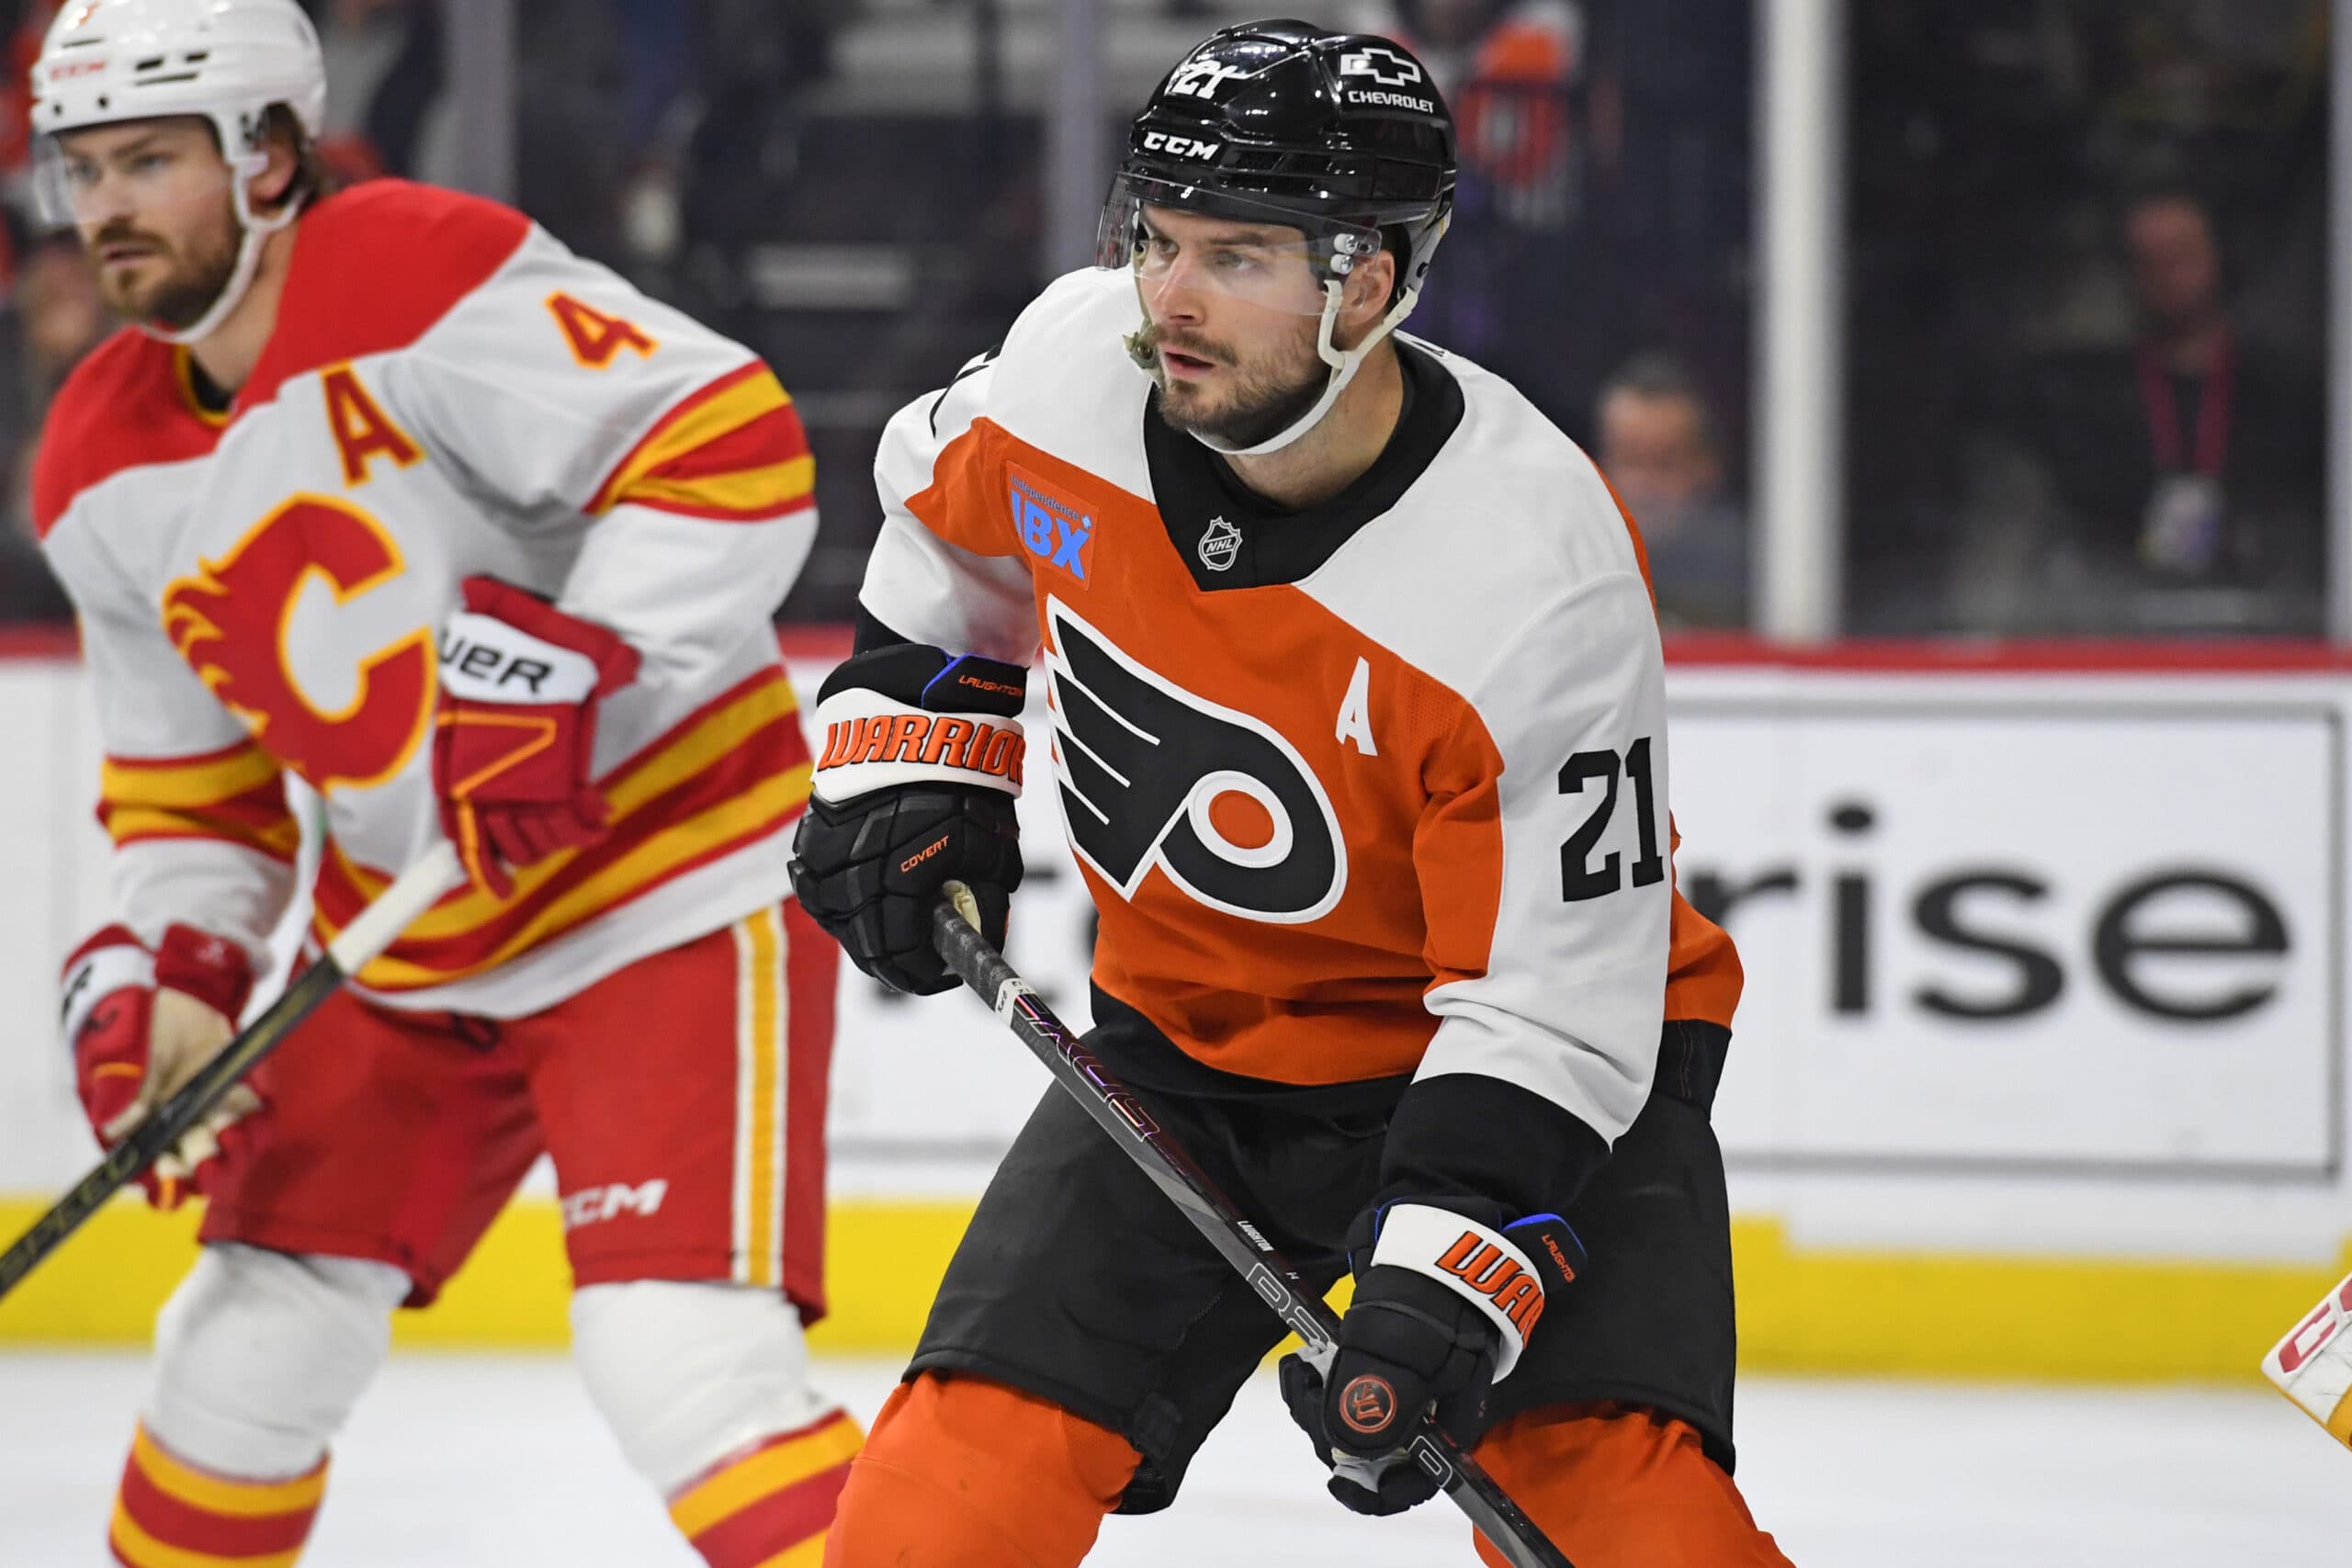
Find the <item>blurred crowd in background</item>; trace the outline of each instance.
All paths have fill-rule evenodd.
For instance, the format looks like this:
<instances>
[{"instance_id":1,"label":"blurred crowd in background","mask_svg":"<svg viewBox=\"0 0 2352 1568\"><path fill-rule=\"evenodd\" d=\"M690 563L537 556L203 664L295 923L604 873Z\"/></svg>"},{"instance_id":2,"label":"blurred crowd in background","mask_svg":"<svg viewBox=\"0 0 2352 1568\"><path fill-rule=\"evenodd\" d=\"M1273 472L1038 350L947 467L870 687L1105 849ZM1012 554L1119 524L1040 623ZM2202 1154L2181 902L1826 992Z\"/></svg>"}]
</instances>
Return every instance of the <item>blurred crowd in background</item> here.
<instances>
[{"instance_id":1,"label":"blurred crowd in background","mask_svg":"<svg viewBox=\"0 0 2352 1568\"><path fill-rule=\"evenodd\" d=\"M1846 629L1856 635L2317 636L2323 627L2329 59L2326 0L1849 0L1846 121ZM868 468L882 420L990 344L1043 281L1044 125L1055 88L1055 0L517 0L517 200L559 236L758 348L796 393L819 457L822 536L787 617L845 620L879 515ZM1456 221L1410 330L1507 376L1597 457L1644 526L1663 615L1672 628L1739 630L1749 624L1755 36L1750 5L1708 0L1300 0L1310 19L1398 37L1430 62L1461 124L1463 171ZM56 0L0 0L7 40L0 154L8 198L0 246L1 621L67 618L25 528L26 469L48 398L78 357L111 329L69 237L42 234L24 200L24 76ZM330 67L330 162L345 179L455 177L440 0L311 0ZM1159 73L1213 26L1265 13L1269 0L1102 0L1107 142Z\"/></svg>"}]
</instances>

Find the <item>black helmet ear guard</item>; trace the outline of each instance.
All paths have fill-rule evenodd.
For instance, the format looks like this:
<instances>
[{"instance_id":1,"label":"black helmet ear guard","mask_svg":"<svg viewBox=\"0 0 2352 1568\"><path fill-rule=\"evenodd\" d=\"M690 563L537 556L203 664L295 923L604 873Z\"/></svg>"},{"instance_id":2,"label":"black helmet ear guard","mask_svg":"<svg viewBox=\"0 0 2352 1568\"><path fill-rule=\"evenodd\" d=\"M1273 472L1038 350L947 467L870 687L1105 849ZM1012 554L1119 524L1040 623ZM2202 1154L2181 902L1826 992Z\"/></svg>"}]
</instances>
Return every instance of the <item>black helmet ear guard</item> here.
<instances>
[{"instance_id":1,"label":"black helmet ear guard","mask_svg":"<svg viewBox=\"0 0 2352 1568\"><path fill-rule=\"evenodd\" d=\"M1450 113L1422 63L1398 43L1369 35L1335 33L1295 20L1268 20L1222 28L1174 67L1134 122L1098 236L1098 260L1106 266L1130 266L1142 253L1148 208L1286 226L1302 231L1322 293L1318 351L1332 371L1324 397L1295 425L1252 448L1215 447L1232 455L1257 456L1292 444L1325 416L1372 347L1410 314L1450 218L1456 175L1455 133ZM1384 248L1384 234L1401 231L1405 240L1393 301L1378 325L1354 348L1340 350L1332 340L1347 280L1357 262Z\"/></svg>"}]
</instances>

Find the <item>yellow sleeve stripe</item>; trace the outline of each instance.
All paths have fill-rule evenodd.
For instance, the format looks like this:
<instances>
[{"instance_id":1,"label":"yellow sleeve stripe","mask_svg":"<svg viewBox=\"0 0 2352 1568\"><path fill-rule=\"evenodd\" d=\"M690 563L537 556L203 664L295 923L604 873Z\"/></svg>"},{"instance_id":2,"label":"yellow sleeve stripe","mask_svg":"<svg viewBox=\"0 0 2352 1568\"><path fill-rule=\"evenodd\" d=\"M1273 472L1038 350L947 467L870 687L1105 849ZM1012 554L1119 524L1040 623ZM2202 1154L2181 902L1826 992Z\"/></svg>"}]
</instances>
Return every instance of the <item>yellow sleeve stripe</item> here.
<instances>
[{"instance_id":1,"label":"yellow sleeve stripe","mask_svg":"<svg viewBox=\"0 0 2352 1568\"><path fill-rule=\"evenodd\" d=\"M182 761L146 761L107 759L102 766L100 786L102 799L118 805L184 809L217 804L276 781L281 773L278 763L257 746L244 745L224 754Z\"/></svg>"},{"instance_id":2,"label":"yellow sleeve stripe","mask_svg":"<svg viewBox=\"0 0 2352 1568\"><path fill-rule=\"evenodd\" d=\"M614 504L631 502L695 513L764 516L779 513L814 491L814 456L804 456L772 465L739 472L676 479L650 475L635 482L614 498Z\"/></svg>"},{"instance_id":3,"label":"yellow sleeve stripe","mask_svg":"<svg viewBox=\"0 0 2352 1568\"><path fill-rule=\"evenodd\" d=\"M790 406L791 400L771 370L756 362L697 392L665 416L616 467L586 510L593 515L605 511L645 475L776 410Z\"/></svg>"},{"instance_id":4,"label":"yellow sleeve stripe","mask_svg":"<svg viewBox=\"0 0 2352 1568\"><path fill-rule=\"evenodd\" d=\"M326 1485L326 1467L323 1462L306 1475L281 1483L257 1483L226 1480L192 1468L160 1448L141 1425L134 1428L133 1459L141 1470L157 1488L179 1501L208 1513L238 1517L264 1517L300 1512L319 1506Z\"/></svg>"},{"instance_id":5,"label":"yellow sleeve stripe","mask_svg":"<svg viewBox=\"0 0 2352 1568\"><path fill-rule=\"evenodd\" d=\"M138 840L197 837L234 842L258 849L282 859L292 859L300 845L300 825L289 813L265 826L228 821L217 816L135 807L114 807L106 813L105 827L118 846Z\"/></svg>"},{"instance_id":6,"label":"yellow sleeve stripe","mask_svg":"<svg viewBox=\"0 0 2352 1568\"><path fill-rule=\"evenodd\" d=\"M859 1427L846 1416L838 1416L804 1437L775 1443L718 1473L674 1500L670 1509L674 1525L691 1540L743 1508L854 1458L864 1442Z\"/></svg>"}]
</instances>

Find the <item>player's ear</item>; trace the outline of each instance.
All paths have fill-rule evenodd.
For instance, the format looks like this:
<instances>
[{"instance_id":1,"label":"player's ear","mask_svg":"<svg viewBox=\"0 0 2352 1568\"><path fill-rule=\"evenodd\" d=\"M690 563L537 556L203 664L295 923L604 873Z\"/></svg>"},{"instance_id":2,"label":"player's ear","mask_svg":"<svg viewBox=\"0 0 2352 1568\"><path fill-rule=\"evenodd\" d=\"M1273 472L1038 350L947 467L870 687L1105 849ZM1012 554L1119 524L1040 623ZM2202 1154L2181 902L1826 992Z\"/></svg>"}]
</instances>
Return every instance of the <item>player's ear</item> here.
<instances>
[{"instance_id":1,"label":"player's ear","mask_svg":"<svg viewBox=\"0 0 2352 1568\"><path fill-rule=\"evenodd\" d=\"M1350 326L1369 327L1386 313L1396 277L1396 258L1385 249L1359 263L1350 274L1342 296L1342 318Z\"/></svg>"},{"instance_id":2,"label":"player's ear","mask_svg":"<svg viewBox=\"0 0 2352 1568\"><path fill-rule=\"evenodd\" d=\"M257 211L270 211L300 195L299 187L303 165L301 134L291 115L274 107L268 118L262 142L269 161L264 170L254 177L248 188L252 204Z\"/></svg>"}]
</instances>

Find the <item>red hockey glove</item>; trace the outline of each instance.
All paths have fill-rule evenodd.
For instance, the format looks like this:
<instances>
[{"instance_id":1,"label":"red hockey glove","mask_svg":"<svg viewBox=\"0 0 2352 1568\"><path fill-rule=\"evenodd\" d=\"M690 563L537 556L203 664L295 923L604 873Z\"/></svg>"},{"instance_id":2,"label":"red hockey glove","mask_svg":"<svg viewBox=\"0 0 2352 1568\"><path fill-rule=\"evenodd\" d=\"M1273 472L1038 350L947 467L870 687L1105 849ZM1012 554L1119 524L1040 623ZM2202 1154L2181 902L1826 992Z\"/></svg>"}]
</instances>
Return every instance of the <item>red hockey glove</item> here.
<instances>
[{"instance_id":1,"label":"red hockey glove","mask_svg":"<svg viewBox=\"0 0 2352 1568\"><path fill-rule=\"evenodd\" d=\"M230 1040L254 982L249 959L239 944L175 923L153 954L123 926L107 926L86 940L65 962L62 1014L64 1038L74 1057L77 1092L100 1143L110 1146L194 1077ZM240 1083L211 1112L140 1178L153 1205L175 1209L188 1190L202 1191L226 1162L250 1156L255 1128L242 1122L264 1105L254 1089Z\"/></svg>"},{"instance_id":2,"label":"red hockey glove","mask_svg":"<svg viewBox=\"0 0 2352 1568\"><path fill-rule=\"evenodd\" d=\"M1279 1382L1293 1416L1315 1443L1317 1458L1336 1471L1328 1490L1354 1512L1379 1516L1400 1512L1434 1495L1439 1484L1404 1451L1425 1413L1468 1448L1486 1426L1484 1405L1489 1387L1511 1373L1553 1289L1565 1287L1584 1266L1583 1247L1557 1215L1532 1216L1500 1228L1493 1205L1459 1201L1480 1216L1430 1203L1398 1202L1359 1220L1349 1248L1358 1274L1354 1297L1343 1318L1328 1381L1296 1353L1283 1359Z\"/></svg>"},{"instance_id":3,"label":"red hockey glove","mask_svg":"<svg viewBox=\"0 0 2352 1568\"><path fill-rule=\"evenodd\" d=\"M635 677L639 656L612 630L567 615L533 595L490 578L474 576L464 582L465 609L452 617L444 637L440 675L442 694L435 740L434 774L443 828L476 884L500 898L514 891L510 869L530 865L560 849L582 846L603 835L609 807L592 777L596 704Z\"/></svg>"}]
</instances>

